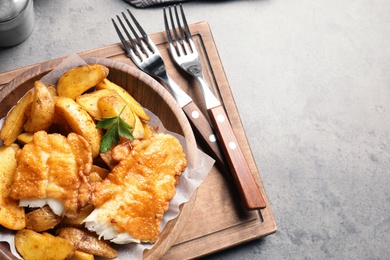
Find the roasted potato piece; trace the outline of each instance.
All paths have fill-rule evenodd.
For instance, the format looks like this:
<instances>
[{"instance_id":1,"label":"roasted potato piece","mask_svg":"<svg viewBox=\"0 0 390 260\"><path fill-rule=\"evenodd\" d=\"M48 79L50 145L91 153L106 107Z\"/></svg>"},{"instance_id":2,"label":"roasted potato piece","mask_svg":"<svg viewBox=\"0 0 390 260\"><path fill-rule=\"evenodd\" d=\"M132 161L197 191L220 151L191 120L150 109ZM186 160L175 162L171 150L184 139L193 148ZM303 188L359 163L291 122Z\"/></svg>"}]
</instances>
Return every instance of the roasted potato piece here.
<instances>
[{"instance_id":1,"label":"roasted potato piece","mask_svg":"<svg viewBox=\"0 0 390 260\"><path fill-rule=\"evenodd\" d=\"M112 150L108 150L107 152L103 153L100 154L100 157L104 163L108 166L108 168L112 170L118 163L119 162L115 160L112 155Z\"/></svg>"},{"instance_id":2,"label":"roasted potato piece","mask_svg":"<svg viewBox=\"0 0 390 260\"><path fill-rule=\"evenodd\" d=\"M56 110L67 122L73 131L78 134L84 137L88 142L91 146L92 151L92 155L94 158L99 154L102 132L96 128L96 124L90 115L78 104L73 100L69 98L63 97L59 97L55 99L55 104Z\"/></svg>"},{"instance_id":3,"label":"roasted potato piece","mask_svg":"<svg viewBox=\"0 0 390 260\"><path fill-rule=\"evenodd\" d=\"M104 241L99 239L92 235L86 232L76 228L69 227L60 228L57 232L58 236L72 242L76 249L76 250L103 257L108 258L114 258L118 256L118 252L110 246Z\"/></svg>"},{"instance_id":4,"label":"roasted potato piece","mask_svg":"<svg viewBox=\"0 0 390 260\"><path fill-rule=\"evenodd\" d=\"M105 96L99 99L97 104L100 111L102 117L113 117L117 116L121 113L121 117L122 119L134 129L135 119L133 111L132 111L123 98L116 96ZM121 112L122 110L123 110L122 114Z\"/></svg>"},{"instance_id":5,"label":"roasted potato piece","mask_svg":"<svg viewBox=\"0 0 390 260\"><path fill-rule=\"evenodd\" d=\"M61 260L66 259L72 256L75 252L75 248L71 242L64 239L60 237L56 237L47 233L41 234L29 229L23 229L25 230L18 231L15 236L15 245L17 250L24 260Z\"/></svg>"},{"instance_id":6,"label":"roasted potato piece","mask_svg":"<svg viewBox=\"0 0 390 260\"><path fill-rule=\"evenodd\" d=\"M127 103L132 111L133 111L142 119L146 121L150 121L150 118L146 113L142 106L124 89L106 78L98 84L96 85L96 89L111 89L116 91Z\"/></svg>"},{"instance_id":7,"label":"roasted potato piece","mask_svg":"<svg viewBox=\"0 0 390 260\"><path fill-rule=\"evenodd\" d=\"M20 230L24 228L26 223L25 220L25 213L23 208L18 206L18 201L13 199L9 196L10 192L13 178L14 171L17 166L17 161L15 155L19 148L15 143L10 146L6 147L7 146L0 147L0 209L0 225L13 230Z\"/></svg>"},{"instance_id":8,"label":"roasted potato piece","mask_svg":"<svg viewBox=\"0 0 390 260\"><path fill-rule=\"evenodd\" d=\"M23 126L27 120L27 118L25 115L26 111L33 100L33 92L29 91L16 105L9 113L5 120L0 132L0 137L5 145L8 146L15 142L18 136L23 130Z\"/></svg>"},{"instance_id":9,"label":"roasted potato piece","mask_svg":"<svg viewBox=\"0 0 390 260\"><path fill-rule=\"evenodd\" d=\"M94 260L94 255L84 252L75 250L77 251L74 254L69 260Z\"/></svg>"},{"instance_id":10,"label":"roasted potato piece","mask_svg":"<svg viewBox=\"0 0 390 260\"><path fill-rule=\"evenodd\" d=\"M142 138L147 139L149 139L152 135L156 133L156 129L150 125L145 123L143 123L144 133L144 137Z\"/></svg>"},{"instance_id":11,"label":"roasted potato piece","mask_svg":"<svg viewBox=\"0 0 390 260\"><path fill-rule=\"evenodd\" d=\"M76 102L82 107L96 120L100 120L102 116L101 115L100 111L97 104L99 99L102 97L107 96L118 95L115 91L107 89L101 89L103 90L98 90L93 92L84 94L76 98Z\"/></svg>"},{"instance_id":12,"label":"roasted potato piece","mask_svg":"<svg viewBox=\"0 0 390 260\"><path fill-rule=\"evenodd\" d=\"M83 223L83 220L94 210L94 206L91 204L89 204L89 205L81 209L80 213L76 218L72 219L65 216L62 221L61 224L63 224L75 227L81 227Z\"/></svg>"},{"instance_id":13,"label":"roasted potato piece","mask_svg":"<svg viewBox=\"0 0 390 260\"><path fill-rule=\"evenodd\" d=\"M140 139L144 138L144 128L142 122L138 116L134 113L135 121L135 123L132 132L134 138L136 139Z\"/></svg>"},{"instance_id":14,"label":"roasted potato piece","mask_svg":"<svg viewBox=\"0 0 390 260\"><path fill-rule=\"evenodd\" d=\"M91 172L94 172L98 173L99 176L103 179L105 179L109 173L109 170L96 165L92 165Z\"/></svg>"},{"instance_id":15,"label":"roasted potato piece","mask_svg":"<svg viewBox=\"0 0 390 260\"><path fill-rule=\"evenodd\" d=\"M55 105L55 112L53 122L54 125L66 125L67 123L65 119L62 114L56 107ZM58 95L53 97L55 104L57 103L57 99L59 99Z\"/></svg>"},{"instance_id":16,"label":"roasted potato piece","mask_svg":"<svg viewBox=\"0 0 390 260\"><path fill-rule=\"evenodd\" d=\"M53 228L61 222L62 218L54 213L49 206L45 205L47 206L41 207L43 208L36 209L26 214L26 229L30 229L34 231L39 232L46 231Z\"/></svg>"},{"instance_id":17,"label":"roasted potato piece","mask_svg":"<svg viewBox=\"0 0 390 260\"><path fill-rule=\"evenodd\" d=\"M56 87L52 85L49 85L48 88L49 91L52 96L54 97L58 96L58 93Z\"/></svg>"},{"instance_id":18,"label":"roasted potato piece","mask_svg":"<svg viewBox=\"0 0 390 260\"><path fill-rule=\"evenodd\" d=\"M54 100L48 88L43 83L39 81L34 81L34 91L31 112L23 129L28 132L36 132L41 130L45 130L53 123L54 117Z\"/></svg>"},{"instance_id":19,"label":"roasted potato piece","mask_svg":"<svg viewBox=\"0 0 390 260\"><path fill-rule=\"evenodd\" d=\"M89 89L95 86L99 83L105 78L106 78L109 72L108 68L102 65L96 64L91 64L77 67L66 72L61 76L57 84L57 91L59 96L67 97L75 100L79 96Z\"/></svg>"},{"instance_id":20,"label":"roasted potato piece","mask_svg":"<svg viewBox=\"0 0 390 260\"><path fill-rule=\"evenodd\" d=\"M17 138L18 142L19 142L24 145L31 142L33 139L33 133L26 132L19 134Z\"/></svg>"},{"instance_id":21,"label":"roasted potato piece","mask_svg":"<svg viewBox=\"0 0 390 260\"><path fill-rule=\"evenodd\" d=\"M103 180L99 175L97 172L91 172L89 175L89 181L90 183L101 182Z\"/></svg>"}]
</instances>

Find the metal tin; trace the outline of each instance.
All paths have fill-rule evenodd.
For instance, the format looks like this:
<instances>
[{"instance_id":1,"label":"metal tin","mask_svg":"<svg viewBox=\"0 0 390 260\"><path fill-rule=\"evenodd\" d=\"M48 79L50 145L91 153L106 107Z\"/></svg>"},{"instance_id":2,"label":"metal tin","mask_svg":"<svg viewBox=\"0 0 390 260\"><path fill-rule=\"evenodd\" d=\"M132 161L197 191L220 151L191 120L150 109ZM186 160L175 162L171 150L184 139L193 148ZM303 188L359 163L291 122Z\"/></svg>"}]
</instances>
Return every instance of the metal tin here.
<instances>
[{"instance_id":1,"label":"metal tin","mask_svg":"<svg viewBox=\"0 0 390 260\"><path fill-rule=\"evenodd\" d=\"M0 0L0 47L10 47L18 44L24 41L31 33L33 29L34 25L34 19L33 0Z\"/></svg>"}]
</instances>

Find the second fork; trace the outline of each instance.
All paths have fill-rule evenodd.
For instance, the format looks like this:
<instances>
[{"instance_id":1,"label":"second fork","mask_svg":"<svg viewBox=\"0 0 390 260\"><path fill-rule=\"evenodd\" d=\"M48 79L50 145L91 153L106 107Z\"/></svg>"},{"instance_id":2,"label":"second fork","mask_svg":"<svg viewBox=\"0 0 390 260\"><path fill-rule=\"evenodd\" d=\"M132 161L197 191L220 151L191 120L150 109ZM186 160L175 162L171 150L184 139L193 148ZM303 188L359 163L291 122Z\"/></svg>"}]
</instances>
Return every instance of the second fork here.
<instances>
[{"instance_id":1,"label":"second fork","mask_svg":"<svg viewBox=\"0 0 390 260\"><path fill-rule=\"evenodd\" d=\"M180 3L181 18L183 22L183 26L181 25L179 15L175 4L173 8L175 13L177 26L176 28L173 16L170 6L169 9L170 19L173 35L171 33L165 8L164 9L164 22L171 55L173 59L182 69L190 74L197 80L202 91L210 118L216 131L229 167L230 172L232 173L238 189L247 209L253 210L265 208L266 204L259 187L255 180L231 125L223 106L215 95L205 79L202 70L202 66L199 55L189 29L182 6Z\"/></svg>"}]
</instances>

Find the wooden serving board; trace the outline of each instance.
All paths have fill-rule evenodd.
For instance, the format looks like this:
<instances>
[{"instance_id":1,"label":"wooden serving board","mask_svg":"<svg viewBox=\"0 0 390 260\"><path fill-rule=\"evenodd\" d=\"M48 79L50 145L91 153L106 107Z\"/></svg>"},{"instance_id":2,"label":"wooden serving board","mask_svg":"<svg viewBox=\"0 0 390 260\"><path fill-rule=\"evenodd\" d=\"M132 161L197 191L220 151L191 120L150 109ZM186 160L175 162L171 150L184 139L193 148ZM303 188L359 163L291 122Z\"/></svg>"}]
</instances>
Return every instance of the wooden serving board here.
<instances>
[{"instance_id":1,"label":"wooden serving board","mask_svg":"<svg viewBox=\"0 0 390 260\"><path fill-rule=\"evenodd\" d=\"M276 223L259 173L252 154L225 74L209 26L206 22L202 22L190 25L190 29L200 54L205 76L210 85L219 96L224 105L238 140L241 145L246 158L266 202L266 208L259 211L246 211L243 207L231 176L220 172L217 167L213 167L207 178L198 189L196 201L191 214L182 232L174 244L161 259L186 259L204 256L235 245L272 234L277 230ZM195 80L175 66L169 56L165 32L150 35L162 54L168 70L173 79L186 91L201 108L205 107L201 91ZM120 43L80 53L78 55L86 57L104 57L117 60L134 65L124 52ZM34 65L11 71L0 73L0 92L4 85L11 81L16 76L34 66ZM207 115L206 109L203 114ZM198 144L201 149L202 144Z\"/></svg>"}]
</instances>

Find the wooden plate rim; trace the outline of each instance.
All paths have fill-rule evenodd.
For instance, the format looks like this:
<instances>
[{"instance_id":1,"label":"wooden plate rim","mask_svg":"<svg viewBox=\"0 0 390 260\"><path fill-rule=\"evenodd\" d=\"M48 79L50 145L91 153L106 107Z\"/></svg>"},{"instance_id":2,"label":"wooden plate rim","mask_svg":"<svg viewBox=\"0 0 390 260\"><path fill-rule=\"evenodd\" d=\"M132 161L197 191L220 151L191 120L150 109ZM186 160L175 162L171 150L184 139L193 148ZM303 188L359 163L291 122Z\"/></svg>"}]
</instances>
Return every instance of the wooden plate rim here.
<instances>
[{"instance_id":1,"label":"wooden plate rim","mask_svg":"<svg viewBox=\"0 0 390 260\"><path fill-rule=\"evenodd\" d=\"M179 119L179 123L183 130L185 138L192 144L196 145L195 137L189 122L183 111L172 96L160 83L150 76L137 68L122 62L102 57L81 57L89 64L97 63L120 70L137 78L153 88L176 114ZM197 191L196 190L190 200L180 206L180 214L174 219L168 222L166 225L154 247L150 250L144 252L144 259L157 259L163 256L173 244L183 229L192 211L196 198ZM65 58L46 62L33 67L25 71L18 75L3 87L0 92L0 103L17 87L36 75L47 74L59 65ZM10 251L8 246L0 245L0 256L4 257L7 259L16 259Z\"/></svg>"}]
</instances>

